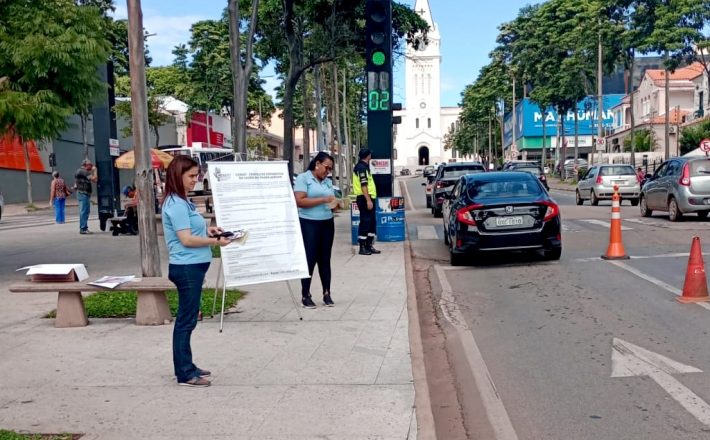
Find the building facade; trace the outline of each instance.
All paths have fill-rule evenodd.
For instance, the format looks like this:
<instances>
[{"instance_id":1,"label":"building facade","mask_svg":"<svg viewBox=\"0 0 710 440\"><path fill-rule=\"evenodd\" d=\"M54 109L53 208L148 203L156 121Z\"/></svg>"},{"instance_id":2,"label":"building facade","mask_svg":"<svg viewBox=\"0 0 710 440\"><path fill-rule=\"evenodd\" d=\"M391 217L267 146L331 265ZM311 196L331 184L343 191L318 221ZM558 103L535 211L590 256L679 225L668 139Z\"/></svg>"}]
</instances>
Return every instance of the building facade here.
<instances>
[{"instance_id":1,"label":"building facade","mask_svg":"<svg viewBox=\"0 0 710 440\"><path fill-rule=\"evenodd\" d=\"M394 115L403 117L401 124L395 126L394 143L394 166L398 168L422 166L449 161L453 158L452 151L444 149L444 136L451 127L455 125L460 113L460 107L442 107L440 98L441 90L441 38L437 24L433 20L431 9L428 0L416 0L415 10L430 26L427 41L420 39L418 49L409 44L406 50L405 69L405 91L406 107Z\"/></svg>"}]
</instances>

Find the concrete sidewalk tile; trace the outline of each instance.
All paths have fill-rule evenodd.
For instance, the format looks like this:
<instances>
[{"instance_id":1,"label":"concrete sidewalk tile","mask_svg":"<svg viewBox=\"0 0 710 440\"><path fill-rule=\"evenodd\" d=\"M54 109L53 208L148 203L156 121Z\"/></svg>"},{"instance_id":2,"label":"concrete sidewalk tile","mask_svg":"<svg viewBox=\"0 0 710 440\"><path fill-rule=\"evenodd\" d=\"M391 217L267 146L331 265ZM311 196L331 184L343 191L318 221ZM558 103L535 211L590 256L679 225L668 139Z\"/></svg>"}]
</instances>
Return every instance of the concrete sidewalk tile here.
<instances>
[{"instance_id":1,"label":"concrete sidewalk tile","mask_svg":"<svg viewBox=\"0 0 710 440\"><path fill-rule=\"evenodd\" d=\"M411 406L408 402L413 401L413 390L411 386L374 386L336 385L334 386L295 386L288 389L283 398L268 416L268 420L256 432L253 438L335 438L339 439L372 438L405 438L410 424Z\"/></svg>"}]
</instances>

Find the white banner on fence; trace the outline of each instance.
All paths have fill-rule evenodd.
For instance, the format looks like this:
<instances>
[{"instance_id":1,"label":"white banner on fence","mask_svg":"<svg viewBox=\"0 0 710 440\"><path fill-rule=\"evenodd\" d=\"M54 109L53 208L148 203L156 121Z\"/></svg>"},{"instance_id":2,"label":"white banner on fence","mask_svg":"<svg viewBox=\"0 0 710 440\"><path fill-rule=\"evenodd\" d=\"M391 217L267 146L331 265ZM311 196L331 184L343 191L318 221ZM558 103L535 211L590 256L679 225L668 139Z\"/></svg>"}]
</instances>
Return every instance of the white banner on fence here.
<instances>
[{"instance_id":1,"label":"white banner on fence","mask_svg":"<svg viewBox=\"0 0 710 440\"><path fill-rule=\"evenodd\" d=\"M234 244L221 248L222 260L226 285L228 287L304 278L309 276L297 208L286 162L208 162L208 170L213 199L217 225L228 231L244 228L248 230L248 239L244 245Z\"/></svg>"}]
</instances>

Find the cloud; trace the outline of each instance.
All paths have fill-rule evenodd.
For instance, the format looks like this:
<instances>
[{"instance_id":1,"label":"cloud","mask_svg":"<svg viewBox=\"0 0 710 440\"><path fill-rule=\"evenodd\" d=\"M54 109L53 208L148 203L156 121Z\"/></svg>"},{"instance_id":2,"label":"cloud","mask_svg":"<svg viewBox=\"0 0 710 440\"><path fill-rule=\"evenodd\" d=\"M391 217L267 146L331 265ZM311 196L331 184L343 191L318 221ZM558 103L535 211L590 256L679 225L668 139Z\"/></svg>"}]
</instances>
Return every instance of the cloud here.
<instances>
[{"instance_id":1,"label":"cloud","mask_svg":"<svg viewBox=\"0 0 710 440\"><path fill-rule=\"evenodd\" d=\"M147 42L149 53L153 60L152 65L157 66L167 65L171 64L174 58L172 51L175 46L182 43L187 44L190 38L190 28L192 24L198 21L216 18L199 15L180 15L172 16L161 14L159 11L143 8L143 21L144 29L150 34L157 34L148 37ZM117 19L123 19L127 18L127 8L123 5L117 5L115 13L112 15Z\"/></svg>"}]
</instances>

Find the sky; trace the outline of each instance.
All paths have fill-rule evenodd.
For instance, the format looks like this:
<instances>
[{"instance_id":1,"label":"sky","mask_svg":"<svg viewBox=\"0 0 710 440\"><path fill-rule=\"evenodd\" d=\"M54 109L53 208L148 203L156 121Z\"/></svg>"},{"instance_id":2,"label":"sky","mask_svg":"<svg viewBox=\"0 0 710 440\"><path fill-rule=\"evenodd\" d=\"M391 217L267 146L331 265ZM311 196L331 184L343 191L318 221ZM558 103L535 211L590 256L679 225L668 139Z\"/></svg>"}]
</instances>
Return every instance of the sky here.
<instances>
[{"instance_id":1,"label":"sky","mask_svg":"<svg viewBox=\"0 0 710 440\"><path fill-rule=\"evenodd\" d=\"M434 20L438 25L442 40L441 89L441 106L455 106L459 104L465 86L474 82L481 68L489 62L488 55L495 46L498 25L515 18L520 8L531 3L540 3L532 0L428 0ZM190 25L199 20L219 18L226 4L227 0L201 0L197 1L171 0L142 0L144 27L150 33L155 35L148 38L148 45L154 66L170 64L173 59L172 50L175 45L188 42ZM399 60L394 67L394 101L404 103L404 60ZM116 0L115 18L126 18L126 3L122 0ZM278 82L275 78L266 78L266 90L271 93ZM273 69L267 66L262 72L265 76L273 74ZM413 7L415 0L399 0L403 3Z\"/></svg>"}]
</instances>

